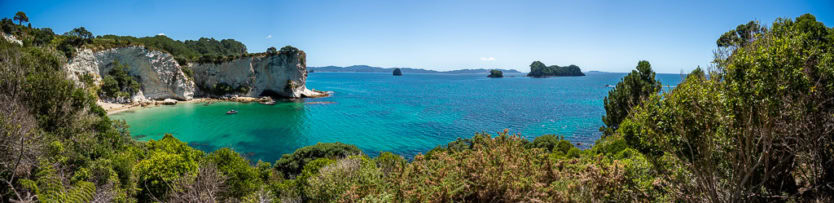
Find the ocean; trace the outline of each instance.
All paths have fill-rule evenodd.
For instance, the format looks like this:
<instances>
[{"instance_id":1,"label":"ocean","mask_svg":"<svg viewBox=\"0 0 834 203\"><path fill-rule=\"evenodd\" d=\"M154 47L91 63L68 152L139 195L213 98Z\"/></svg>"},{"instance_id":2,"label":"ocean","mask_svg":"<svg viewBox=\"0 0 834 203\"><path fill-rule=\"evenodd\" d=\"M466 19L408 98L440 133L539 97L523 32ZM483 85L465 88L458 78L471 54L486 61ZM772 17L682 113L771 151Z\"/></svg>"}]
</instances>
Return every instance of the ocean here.
<instances>
[{"instance_id":1,"label":"ocean","mask_svg":"<svg viewBox=\"0 0 834 203\"><path fill-rule=\"evenodd\" d=\"M532 78L515 75L503 78L487 78L485 74L408 74L393 77L390 73L333 73L315 72L308 75L307 88L335 92L331 97L284 101L273 104L221 102L209 104L193 103L154 107L109 115L113 119L125 120L133 137L139 140L156 140L168 133L196 148L209 152L224 147L231 148L252 160L275 161L283 154L292 152L299 148L319 143L338 142L355 145L368 155L375 156L384 151L391 152L409 158L459 138L468 138L479 132L494 134L505 129L529 139L546 134L555 134L586 147L592 145L600 136L601 118L604 114L603 99L611 88L605 85L614 85L627 74L592 72L583 77L566 77ZM662 82L666 91L678 84L683 77L679 74L658 74L656 78ZM225 112L232 109L237 110L237 114L226 116Z\"/></svg>"}]
</instances>

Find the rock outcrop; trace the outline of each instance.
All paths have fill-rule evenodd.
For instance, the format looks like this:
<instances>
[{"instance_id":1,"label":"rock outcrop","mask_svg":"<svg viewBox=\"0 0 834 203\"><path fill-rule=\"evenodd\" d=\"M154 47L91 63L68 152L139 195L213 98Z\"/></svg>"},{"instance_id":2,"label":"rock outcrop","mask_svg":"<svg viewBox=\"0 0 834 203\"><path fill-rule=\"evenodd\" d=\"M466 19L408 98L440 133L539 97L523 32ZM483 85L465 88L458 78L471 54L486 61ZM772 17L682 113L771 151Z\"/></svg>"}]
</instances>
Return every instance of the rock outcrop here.
<instances>
[{"instance_id":1,"label":"rock outcrop","mask_svg":"<svg viewBox=\"0 0 834 203\"><path fill-rule=\"evenodd\" d=\"M501 70L493 69L494 70L490 70L490 75L486 76L488 77L491 78L502 78L503 76L503 72Z\"/></svg>"},{"instance_id":2,"label":"rock outcrop","mask_svg":"<svg viewBox=\"0 0 834 203\"><path fill-rule=\"evenodd\" d=\"M13 35L7 34L3 32L0 32L0 33L4 39L10 42L14 43L18 45L23 45L22 41L18 39Z\"/></svg>"},{"instance_id":3,"label":"rock outcrop","mask_svg":"<svg viewBox=\"0 0 834 203\"><path fill-rule=\"evenodd\" d=\"M245 96L250 97L275 96L295 98L302 97L313 97L324 96L322 92L307 90L306 85L307 72L305 59L307 55L302 51L296 49L275 54L260 54L253 56L243 57L226 62L218 63L202 63L190 64L200 95L207 96Z\"/></svg>"},{"instance_id":4,"label":"rock outcrop","mask_svg":"<svg viewBox=\"0 0 834 203\"><path fill-rule=\"evenodd\" d=\"M140 46L132 46L130 47L114 48L101 51L93 51L89 49L81 49L65 66L70 78L82 84L82 78L93 78L95 85L100 85L102 76L108 73L113 67L114 62L116 61L127 66L128 75L134 76L141 85L141 91L131 97L132 101L173 99L182 100L189 100L193 98L195 90L195 85L193 81L185 75L180 66L171 54L159 51L149 50Z\"/></svg>"}]
</instances>

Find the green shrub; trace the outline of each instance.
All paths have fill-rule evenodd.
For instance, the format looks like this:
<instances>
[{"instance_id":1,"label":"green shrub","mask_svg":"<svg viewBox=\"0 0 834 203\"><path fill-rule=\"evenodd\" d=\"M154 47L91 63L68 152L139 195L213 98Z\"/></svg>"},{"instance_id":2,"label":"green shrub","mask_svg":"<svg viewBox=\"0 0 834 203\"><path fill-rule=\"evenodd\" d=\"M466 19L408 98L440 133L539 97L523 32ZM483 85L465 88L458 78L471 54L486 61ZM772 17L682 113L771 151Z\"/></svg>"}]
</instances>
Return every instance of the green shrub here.
<instances>
[{"instance_id":1,"label":"green shrub","mask_svg":"<svg viewBox=\"0 0 834 203\"><path fill-rule=\"evenodd\" d=\"M240 199L247 195L256 191L260 182L259 174L256 168L250 166L249 161L242 157L237 153L228 148L222 148L208 155L207 159L217 166L217 169L227 178L224 183L225 187L223 191L219 194L222 199L231 199L233 198Z\"/></svg>"},{"instance_id":2,"label":"green shrub","mask_svg":"<svg viewBox=\"0 0 834 203\"><path fill-rule=\"evenodd\" d=\"M137 180L140 188L142 188L140 198L153 199L151 198L167 199L170 191L177 188L172 188L178 180L183 177L197 176L198 164L204 153L190 147L185 143L178 140L168 133L160 141L149 141L147 145L148 154L146 158L138 162L133 169L138 178Z\"/></svg>"},{"instance_id":3,"label":"green shrub","mask_svg":"<svg viewBox=\"0 0 834 203\"><path fill-rule=\"evenodd\" d=\"M383 176L383 172L379 169L374 161L364 156L351 156L326 165L317 171L318 173L306 179L307 183L304 188L305 196L311 200L317 202L325 202L338 201L342 202L355 200L371 194L379 193L382 189L387 189Z\"/></svg>"},{"instance_id":4,"label":"green shrub","mask_svg":"<svg viewBox=\"0 0 834 203\"><path fill-rule=\"evenodd\" d=\"M299 148L293 154L284 154L275 164L275 168L279 171L283 173L285 177L292 177L300 174L307 163L320 158L337 159L346 157L350 155L360 154L361 152L356 146L339 143L317 143L316 145Z\"/></svg>"}]
</instances>

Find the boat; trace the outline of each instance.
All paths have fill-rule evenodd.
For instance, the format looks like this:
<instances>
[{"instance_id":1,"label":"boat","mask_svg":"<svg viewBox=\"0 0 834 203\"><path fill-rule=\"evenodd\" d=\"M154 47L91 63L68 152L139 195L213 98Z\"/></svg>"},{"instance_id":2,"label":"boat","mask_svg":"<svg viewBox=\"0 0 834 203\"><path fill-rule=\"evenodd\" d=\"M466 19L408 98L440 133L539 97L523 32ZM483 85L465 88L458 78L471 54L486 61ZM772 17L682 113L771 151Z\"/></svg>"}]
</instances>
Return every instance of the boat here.
<instances>
[{"instance_id":1,"label":"boat","mask_svg":"<svg viewBox=\"0 0 834 203\"><path fill-rule=\"evenodd\" d=\"M228 115L239 113L235 110L230 110L225 113Z\"/></svg>"}]
</instances>

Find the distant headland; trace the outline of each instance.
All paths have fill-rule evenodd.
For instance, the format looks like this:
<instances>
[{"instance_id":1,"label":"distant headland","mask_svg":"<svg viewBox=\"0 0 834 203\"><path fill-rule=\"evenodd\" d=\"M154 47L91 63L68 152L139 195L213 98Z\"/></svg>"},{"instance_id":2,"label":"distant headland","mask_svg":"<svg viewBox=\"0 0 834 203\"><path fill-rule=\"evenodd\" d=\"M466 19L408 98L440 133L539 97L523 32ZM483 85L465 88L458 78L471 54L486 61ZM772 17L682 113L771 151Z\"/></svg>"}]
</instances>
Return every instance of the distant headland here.
<instances>
[{"instance_id":1,"label":"distant headland","mask_svg":"<svg viewBox=\"0 0 834 203\"><path fill-rule=\"evenodd\" d=\"M370 72L391 73L395 68L389 68L377 67L365 65L355 65L351 66L344 67L336 66L312 67L308 67L309 72ZM408 68L400 67L401 73L432 73L455 74L489 74L491 70L499 70L505 73L511 73L522 74L519 71L511 69L463 69L447 71L439 71L422 69L414 68Z\"/></svg>"}]
</instances>

